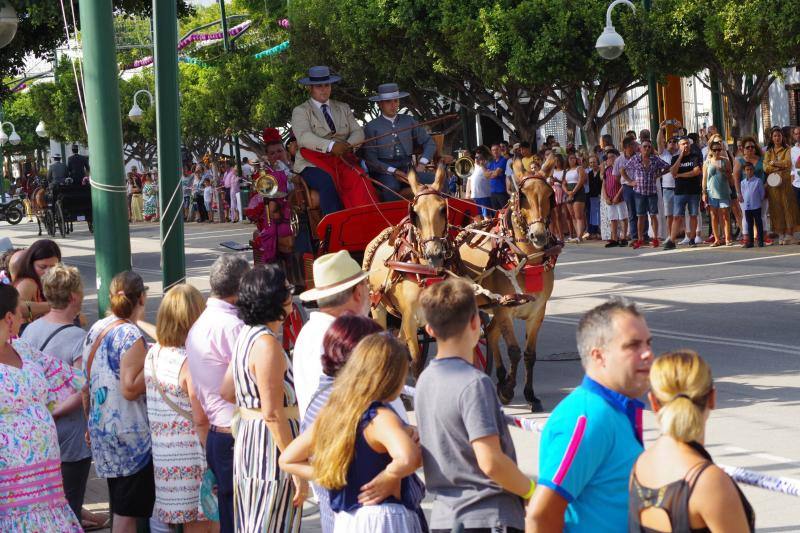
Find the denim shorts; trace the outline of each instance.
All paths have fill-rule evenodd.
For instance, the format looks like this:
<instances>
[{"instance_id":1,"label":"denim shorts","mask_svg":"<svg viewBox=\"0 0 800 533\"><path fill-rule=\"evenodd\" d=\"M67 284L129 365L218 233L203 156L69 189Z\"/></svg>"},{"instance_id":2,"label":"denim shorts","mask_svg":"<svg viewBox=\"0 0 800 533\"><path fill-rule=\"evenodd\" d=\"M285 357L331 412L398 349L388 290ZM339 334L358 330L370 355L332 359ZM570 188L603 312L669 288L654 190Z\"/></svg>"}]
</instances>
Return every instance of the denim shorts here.
<instances>
[{"instance_id":1,"label":"denim shorts","mask_svg":"<svg viewBox=\"0 0 800 533\"><path fill-rule=\"evenodd\" d=\"M637 216L645 216L648 214L654 215L658 214L658 198L657 194L647 195L643 195L637 192L635 195L635 204Z\"/></svg>"},{"instance_id":2,"label":"denim shorts","mask_svg":"<svg viewBox=\"0 0 800 533\"><path fill-rule=\"evenodd\" d=\"M662 193L664 209L666 216L673 216L674 210L674 188L663 188Z\"/></svg>"},{"instance_id":3,"label":"denim shorts","mask_svg":"<svg viewBox=\"0 0 800 533\"><path fill-rule=\"evenodd\" d=\"M708 197L708 202L709 206L716 209L725 208L730 208L730 202L728 201L718 199L710 197Z\"/></svg>"},{"instance_id":4,"label":"denim shorts","mask_svg":"<svg viewBox=\"0 0 800 533\"><path fill-rule=\"evenodd\" d=\"M688 207L690 217L691 216L697 216L699 212L700 194L674 194L674 209L673 216L684 216L686 208Z\"/></svg>"}]
</instances>

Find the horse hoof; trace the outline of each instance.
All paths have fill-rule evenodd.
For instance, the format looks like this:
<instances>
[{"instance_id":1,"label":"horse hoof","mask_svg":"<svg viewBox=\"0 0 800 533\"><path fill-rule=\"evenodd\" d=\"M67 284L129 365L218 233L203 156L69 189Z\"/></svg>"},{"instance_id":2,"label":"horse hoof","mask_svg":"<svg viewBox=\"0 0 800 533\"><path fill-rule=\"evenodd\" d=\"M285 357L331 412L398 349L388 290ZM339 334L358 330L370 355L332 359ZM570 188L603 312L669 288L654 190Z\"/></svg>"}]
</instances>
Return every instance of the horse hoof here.
<instances>
[{"instance_id":1,"label":"horse hoof","mask_svg":"<svg viewBox=\"0 0 800 533\"><path fill-rule=\"evenodd\" d=\"M533 393L533 388L527 386L523 388L523 392L525 400L529 403L533 403L535 401L539 401L535 397Z\"/></svg>"},{"instance_id":2,"label":"horse hoof","mask_svg":"<svg viewBox=\"0 0 800 533\"><path fill-rule=\"evenodd\" d=\"M498 397L502 405L508 405L513 399L513 388L509 396L507 388L504 383L497 383L497 391Z\"/></svg>"},{"instance_id":3,"label":"horse hoof","mask_svg":"<svg viewBox=\"0 0 800 533\"><path fill-rule=\"evenodd\" d=\"M532 402L531 403L531 412L534 413L539 413L544 411L543 405L539 398L534 397Z\"/></svg>"}]
</instances>

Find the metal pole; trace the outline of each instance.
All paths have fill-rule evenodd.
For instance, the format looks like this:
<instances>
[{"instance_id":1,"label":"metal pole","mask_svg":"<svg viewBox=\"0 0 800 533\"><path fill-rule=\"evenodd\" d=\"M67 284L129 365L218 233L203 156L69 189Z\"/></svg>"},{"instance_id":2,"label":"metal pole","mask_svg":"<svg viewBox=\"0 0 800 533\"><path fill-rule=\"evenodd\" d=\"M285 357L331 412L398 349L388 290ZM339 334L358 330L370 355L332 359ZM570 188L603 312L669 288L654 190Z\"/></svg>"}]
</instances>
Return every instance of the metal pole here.
<instances>
[{"instance_id":1,"label":"metal pole","mask_svg":"<svg viewBox=\"0 0 800 533\"><path fill-rule=\"evenodd\" d=\"M86 113L88 125L88 141L92 154L92 199L96 272L99 313L103 316L109 303L109 286L114 274L131 269L131 256L124 176L120 106L112 7L112 2L95 1L82 3L80 13L83 47Z\"/></svg>"},{"instance_id":2,"label":"metal pole","mask_svg":"<svg viewBox=\"0 0 800 533\"><path fill-rule=\"evenodd\" d=\"M159 185L161 253L163 288L165 292L172 286L185 280L185 260L183 214L183 192L181 186L180 119L179 114L177 36L177 11L175 2L159 0L153 0L154 47L156 94L156 119L159 177Z\"/></svg>"},{"instance_id":3,"label":"metal pole","mask_svg":"<svg viewBox=\"0 0 800 533\"><path fill-rule=\"evenodd\" d=\"M710 74L711 98L712 102L712 122L717 128L723 139L726 138L723 109L722 99L720 91L720 81L717 75L712 71Z\"/></svg>"},{"instance_id":4,"label":"metal pole","mask_svg":"<svg viewBox=\"0 0 800 533\"><path fill-rule=\"evenodd\" d=\"M658 101L657 86L655 74L650 68L647 72L648 96L649 122L649 127L651 135L651 139L654 139L658 133L660 121L659 120ZM643 5L645 12L649 12L651 9L652 0L643 0Z\"/></svg>"},{"instance_id":5,"label":"metal pole","mask_svg":"<svg viewBox=\"0 0 800 533\"><path fill-rule=\"evenodd\" d=\"M224 0L219 0L220 11L221 15L221 21L223 36L223 43L225 52L229 53L231 49L230 44L225 8L225 4ZM239 138L238 134L234 134L233 140L234 140L233 146L234 148L237 171L238 176L242 176L240 148Z\"/></svg>"},{"instance_id":6,"label":"metal pole","mask_svg":"<svg viewBox=\"0 0 800 533\"><path fill-rule=\"evenodd\" d=\"M54 82L57 86L58 82L58 75L57 71L58 63L58 52L57 47L53 49L54 58L53 71ZM60 145L61 157L63 162L66 162L65 151L65 144L63 141L59 141Z\"/></svg>"}]
</instances>

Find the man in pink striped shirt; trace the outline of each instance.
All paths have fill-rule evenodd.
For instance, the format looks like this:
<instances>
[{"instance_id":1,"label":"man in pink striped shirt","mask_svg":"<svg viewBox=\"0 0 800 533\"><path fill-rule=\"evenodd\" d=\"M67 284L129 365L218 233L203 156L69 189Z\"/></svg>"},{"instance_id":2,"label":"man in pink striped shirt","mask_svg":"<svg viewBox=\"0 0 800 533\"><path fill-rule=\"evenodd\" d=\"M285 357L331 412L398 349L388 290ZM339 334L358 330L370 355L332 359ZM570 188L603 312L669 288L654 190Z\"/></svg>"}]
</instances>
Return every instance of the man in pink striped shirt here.
<instances>
[{"instance_id":1,"label":"man in pink striped shirt","mask_svg":"<svg viewBox=\"0 0 800 533\"><path fill-rule=\"evenodd\" d=\"M653 360L650 332L644 318L633 304L621 299L614 299L591 310L583 316L578 326L577 337L578 348L586 374L581 384L559 404L548 419L540 441L539 470L539 484L528 507L526 519L526 532L597 532L628 531L628 489L630 473L637 458L642 453L642 402L637 399L648 390L650 368Z\"/></svg>"}]
</instances>

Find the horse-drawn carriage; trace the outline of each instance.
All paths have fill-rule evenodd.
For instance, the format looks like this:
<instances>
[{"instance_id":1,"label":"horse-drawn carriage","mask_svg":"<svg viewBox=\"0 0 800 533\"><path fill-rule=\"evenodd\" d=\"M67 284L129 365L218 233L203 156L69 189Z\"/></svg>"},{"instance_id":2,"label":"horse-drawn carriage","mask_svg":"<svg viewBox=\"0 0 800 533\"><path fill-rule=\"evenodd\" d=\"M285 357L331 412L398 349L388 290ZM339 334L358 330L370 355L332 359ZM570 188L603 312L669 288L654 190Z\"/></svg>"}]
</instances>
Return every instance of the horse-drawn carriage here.
<instances>
[{"instance_id":1,"label":"horse-drawn carriage","mask_svg":"<svg viewBox=\"0 0 800 533\"><path fill-rule=\"evenodd\" d=\"M31 196L31 206L37 221L39 235L42 235L43 227L49 236L54 237L57 233L64 237L73 231L75 222L86 222L91 233L93 231L92 212L91 187L87 185L69 183L61 184L54 183L47 185L38 185Z\"/></svg>"},{"instance_id":2,"label":"horse-drawn carriage","mask_svg":"<svg viewBox=\"0 0 800 533\"><path fill-rule=\"evenodd\" d=\"M305 252L300 259L300 279L291 280L308 288L313 287L312 262L320 254L346 250L363 259L363 268L369 272L374 318L385 326L399 325L399 333L407 342L413 359L412 370L417 376L424 366L430 339L424 335L417 302L419 293L424 287L452 276L461 276L472 280L481 310L485 312L485 342L476 354L476 365L489 372L497 367L498 393L504 404L513 400L518 364L524 360L525 378L524 396L536 411L542 408L533 391L533 369L536 359L536 339L553 286L555 261L562 247L548 231L554 191L541 176L530 176L523 171L521 161L514 164L518 190L507 206L489 220L473 222L479 206L447 193L448 175L444 165L439 165L434 183L430 186L419 184L413 170L408 176L412 199L361 206L325 215L315 226L313 192L301 184L293 205L293 238L304 237L298 232L315 227L313 252ZM274 187L259 187L257 179L254 189L260 193L263 201L257 208L266 212L261 224L269 224L272 217L270 208ZM524 350L519 347L513 328L515 318L524 320L526 339ZM278 258L289 273L297 273L296 260L292 253L281 253ZM506 368L500 353L500 337L507 344L510 369ZM258 263L258 243L253 241L255 257Z\"/></svg>"}]
</instances>

